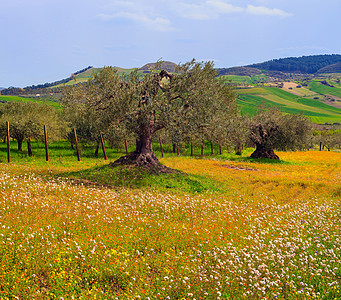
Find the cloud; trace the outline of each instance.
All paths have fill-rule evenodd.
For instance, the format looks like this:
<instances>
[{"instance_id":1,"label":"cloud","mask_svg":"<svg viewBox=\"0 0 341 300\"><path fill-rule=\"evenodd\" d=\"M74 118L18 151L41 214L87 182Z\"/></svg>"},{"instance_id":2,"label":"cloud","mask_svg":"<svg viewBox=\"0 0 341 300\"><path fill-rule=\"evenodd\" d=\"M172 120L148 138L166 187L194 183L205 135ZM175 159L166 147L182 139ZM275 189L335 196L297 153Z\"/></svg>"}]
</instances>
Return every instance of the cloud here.
<instances>
[{"instance_id":1,"label":"cloud","mask_svg":"<svg viewBox=\"0 0 341 300\"><path fill-rule=\"evenodd\" d=\"M249 5L245 8L233 5L227 0L206 0L202 1L176 0L169 2L161 0L147 0L142 3L140 1L132 0L125 1L119 0L110 0L105 9L105 13L96 15L104 21L109 21L117 19L125 19L141 25L151 30L164 32L177 30L172 24L171 19L174 23L177 17L198 21L217 19L225 15L246 13L256 15L264 15L286 17L292 15L284 11L276 8L272 9L264 6L257 6Z\"/></svg>"},{"instance_id":2,"label":"cloud","mask_svg":"<svg viewBox=\"0 0 341 300\"><path fill-rule=\"evenodd\" d=\"M246 12L250 14L257 15L279 16L284 17L288 17L293 15L282 10L274 8L274 9L269 8L262 6L258 6L248 5L246 9Z\"/></svg>"},{"instance_id":3,"label":"cloud","mask_svg":"<svg viewBox=\"0 0 341 300\"><path fill-rule=\"evenodd\" d=\"M207 3L209 5L218 9L219 10L221 14L229 13L233 13L242 12L245 10L243 8L231 5L232 4L227 3L217 0L208 0Z\"/></svg>"},{"instance_id":4,"label":"cloud","mask_svg":"<svg viewBox=\"0 0 341 300\"><path fill-rule=\"evenodd\" d=\"M171 24L170 20L167 19L162 17L155 17L153 18L143 13L135 12L127 12L123 11L118 13L110 14L99 14L98 17L104 21L108 21L116 19L126 19L143 25L149 28L150 29L157 31L172 31L176 30Z\"/></svg>"},{"instance_id":5,"label":"cloud","mask_svg":"<svg viewBox=\"0 0 341 300\"><path fill-rule=\"evenodd\" d=\"M192 4L183 2L179 2L175 1L173 4L173 8L177 13L179 15L184 18L188 19L199 20L204 20L215 19L219 17L220 15L233 13L240 12L244 12L244 9L240 7L234 6L221 0L207 0L203 3L199 4Z\"/></svg>"}]
</instances>

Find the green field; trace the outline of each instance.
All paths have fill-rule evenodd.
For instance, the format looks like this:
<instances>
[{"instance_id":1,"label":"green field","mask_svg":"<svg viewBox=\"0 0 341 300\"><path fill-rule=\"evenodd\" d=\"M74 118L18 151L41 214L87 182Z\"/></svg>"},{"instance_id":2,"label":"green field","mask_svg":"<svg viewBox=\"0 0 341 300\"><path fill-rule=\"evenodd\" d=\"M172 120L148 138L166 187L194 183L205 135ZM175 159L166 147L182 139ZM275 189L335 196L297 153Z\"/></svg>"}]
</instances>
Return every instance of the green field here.
<instances>
[{"instance_id":1,"label":"green field","mask_svg":"<svg viewBox=\"0 0 341 300\"><path fill-rule=\"evenodd\" d=\"M43 98L36 98L24 97L14 96L0 95L0 104L2 103L14 101L12 102L33 102L37 103L46 104L59 108L61 107L59 103L55 101L47 100Z\"/></svg>"},{"instance_id":2,"label":"green field","mask_svg":"<svg viewBox=\"0 0 341 300\"><path fill-rule=\"evenodd\" d=\"M318 100L307 97L301 97L275 87L254 87L256 88L242 89L238 89L237 92L239 96L237 101L242 112L245 114L253 115L259 107L263 105L268 106L277 106L282 110L289 113L302 113L311 118L312 121L316 123L339 123L341 120L341 109L326 104Z\"/></svg>"},{"instance_id":3,"label":"green field","mask_svg":"<svg viewBox=\"0 0 341 300\"><path fill-rule=\"evenodd\" d=\"M266 75L255 75L247 76L229 75L223 75L219 77L223 80L223 81L227 83L231 82L237 84L241 84L250 85L255 84L259 82L263 82L267 80L268 79Z\"/></svg>"},{"instance_id":4,"label":"green field","mask_svg":"<svg viewBox=\"0 0 341 300\"><path fill-rule=\"evenodd\" d=\"M319 94L326 95L332 95L337 97L341 99L341 85L333 82L331 82L334 87L331 87L324 85L318 81L315 81L315 80L310 83L309 84L309 89Z\"/></svg>"}]
</instances>

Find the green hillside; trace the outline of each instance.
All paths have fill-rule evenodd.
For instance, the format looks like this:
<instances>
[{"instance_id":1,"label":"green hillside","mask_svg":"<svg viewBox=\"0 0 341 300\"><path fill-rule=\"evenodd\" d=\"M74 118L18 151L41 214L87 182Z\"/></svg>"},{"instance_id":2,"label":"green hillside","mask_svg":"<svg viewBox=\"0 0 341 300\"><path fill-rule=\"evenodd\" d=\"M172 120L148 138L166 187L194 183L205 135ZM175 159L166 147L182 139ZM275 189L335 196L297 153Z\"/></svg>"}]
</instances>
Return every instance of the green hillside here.
<instances>
[{"instance_id":1,"label":"green hillside","mask_svg":"<svg viewBox=\"0 0 341 300\"><path fill-rule=\"evenodd\" d=\"M256 114L257 108L263 105L268 106L277 106L283 111L290 113L302 113L311 118L312 121L316 123L341 123L341 108L334 107L320 101L320 100L307 97L298 96L276 87L254 87L256 88L239 89L237 90L238 94L238 99L237 101L242 113L250 115Z\"/></svg>"},{"instance_id":2,"label":"green hillside","mask_svg":"<svg viewBox=\"0 0 341 300\"><path fill-rule=\"evenodd\" d=\"M50 105L55 107L60 108L61 106L59 102L49 100L41 98L34 98L24 97L14 96L0 95L0 105L4 103L13 101L16 102L29 102L42 103Z\"/></svg>"}]
</instances>

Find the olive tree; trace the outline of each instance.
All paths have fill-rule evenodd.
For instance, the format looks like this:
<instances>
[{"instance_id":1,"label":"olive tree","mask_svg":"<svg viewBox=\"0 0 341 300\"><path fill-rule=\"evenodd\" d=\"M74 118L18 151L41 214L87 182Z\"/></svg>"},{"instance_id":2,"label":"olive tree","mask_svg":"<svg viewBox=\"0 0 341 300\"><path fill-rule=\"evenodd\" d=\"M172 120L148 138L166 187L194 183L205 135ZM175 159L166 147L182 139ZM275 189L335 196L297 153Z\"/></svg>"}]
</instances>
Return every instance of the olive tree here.
<instances>
[{"instance_id":1,"label":"olive tree","mask_svg":"<svg viewBox=\"0 0 341 300\"><path fill-rule=\"evenodd\" d=\"M136 70L125 76L119 74L114 68L106 67L84 86L80 87L83 91L82 99L87 103L88 107L93 107L98 111L104 111L106 120L113 126L122 126L136 137L136 148L134 152L118 160L115 164L131 164L139 166L155 167L161 170L166 170L160 164L152 149L152 140L155 133L163 129L177 126L181 132L197 132L210 125L212 119L217 112L227 119L235 110L235 96L229 87L217 79L217 75L211 62L201 63L193 61L178 66L176 72L172 74L164 70L157 70L158 65L142 78Z\"/></svg>"},{"instance_id":2,"label":"olive tree","mask_svg":"<svg viewBox=\"0 0 341 300\"><path fill-rule=\"evenodd\" d=\"M279 159L279 157L275 154L274 149L287 151L288 150L307 149L312 137L312 125L310 120L306 117L300 114L284 114L278 109L273 107L269 109L264 109L251 120L250 140L256 145L256 150L251 155L252 158L262 158Z\"/></svg>"},{"instance_id":3,"label":"olive tree","mask_svg":"<svg viewBox=\"0 0 341 300\"><path fill-rule=\"evenodd\" d=\"M32 138L44 140L44 124L47 127L50 140L59 139L65 131L65 123L61 121L59 114L56 108L47 105L30 102L10 102L3 104L0 108L0 127L4 127L7 120L10 125L10 136L18 141L18 150L22 152L22 147L23 141L27 140L30 157L32 155L30 143Z\"/></svg>"}]
</instances>

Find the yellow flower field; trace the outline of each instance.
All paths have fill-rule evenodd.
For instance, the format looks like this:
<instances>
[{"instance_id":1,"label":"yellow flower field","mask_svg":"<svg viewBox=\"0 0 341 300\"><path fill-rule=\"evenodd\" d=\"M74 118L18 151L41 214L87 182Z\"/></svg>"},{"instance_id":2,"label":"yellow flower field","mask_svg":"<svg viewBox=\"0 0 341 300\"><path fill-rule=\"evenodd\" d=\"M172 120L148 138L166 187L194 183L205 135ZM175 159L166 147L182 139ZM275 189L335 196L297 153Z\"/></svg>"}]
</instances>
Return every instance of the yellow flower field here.
<instances>
[{"instance_id":1,"label":"yellow flower field","mask_svg":"<svg viewBox=\"0 0 341 300\"><path fill-rule=\"evenodd\" d=\"M47 164L42 166L0 163L0 299L341 299L341 153L309 151L279 153L283 163L264 163L181 157L164 158L161 162L168 166L188 173L201 175L214 180L222 187L222 191L186 194L171 189L168 193L150 190L88 186L57 176L65 171L87 168L88 164L73 165L67 168L57 164Z\"/></svg>"}]
</instances>

